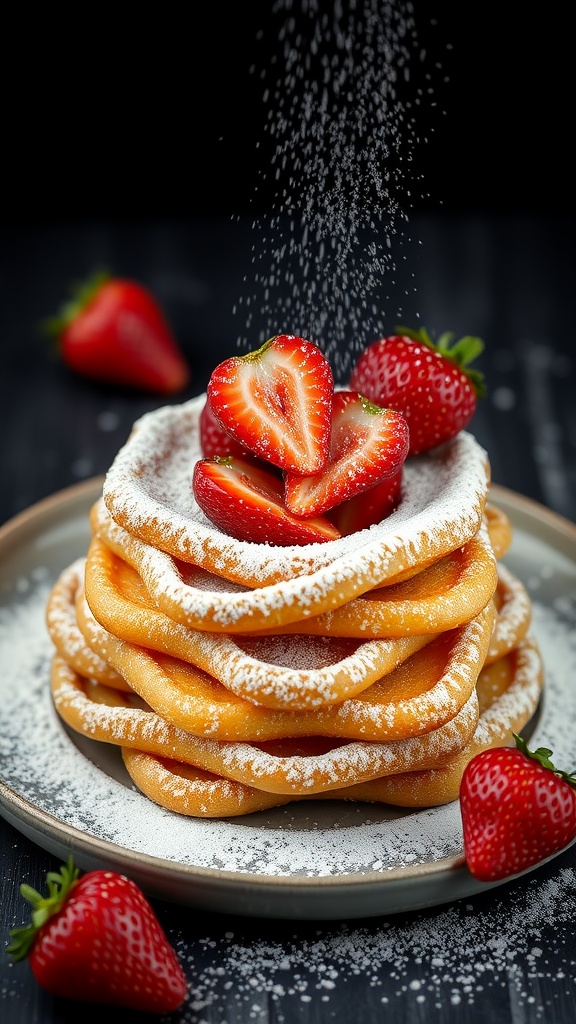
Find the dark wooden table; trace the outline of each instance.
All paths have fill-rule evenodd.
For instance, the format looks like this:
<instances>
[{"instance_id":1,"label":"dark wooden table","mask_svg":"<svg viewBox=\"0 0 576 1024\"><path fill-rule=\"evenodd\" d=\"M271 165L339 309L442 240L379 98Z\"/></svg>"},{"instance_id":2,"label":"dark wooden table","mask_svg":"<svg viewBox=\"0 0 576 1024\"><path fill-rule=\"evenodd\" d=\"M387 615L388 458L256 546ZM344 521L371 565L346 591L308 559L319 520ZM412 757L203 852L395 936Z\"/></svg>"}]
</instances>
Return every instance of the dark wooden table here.
<instances>
[{"instance_id":1,"label":"dark wooden table","mask_svg":"<svg viewBox=\"0 0 576 1024\"><path fill-rule=\"evenodd\" d=\"M367 1024L386 1019L433 1024L485 1024L487 1019L514 1024L572 1024L576 1018L576 846L528 877L448 906L356 921L288 921L232 917L153 900L159 915L184 964L190 983L190 999L174 1020L188 1024L332 1022ZM2 429L0 468L0 524L44 497L79 480L104 473L137 417L160 404L157 398L93 385L67 372L37 329L40 321L56 309L69 284L102 265L147 284L161 301L193 369L192 387L178 401L203 391L214 363L232 353L244 326L233 309L244 290L254 237L250 223L206 220L191 223L73 224L7 229L0 240L0 401ZM394 281L386 286L385 321L390 330L399 322L483 336L487 347L481 361L490 389L471 427L490 455L494 481L576 521L576 379L574 349L576 226L572 219L480 219L421 216L413 222ZM59 861L0 818L0 930L4 947L9 929L24 922L28 909L18 891L22 879L41 889L46 871L57 867ZM85 1008L49 998L32 980L27 966L11 966L3 953L0 957L0 1019L3 1024L62 1024L78 1020ZM105 1009L109 1022L139 1020L138 1015ZM299 331L299 325L281 323L274 330Z\"/></svg>"}]
</instances>

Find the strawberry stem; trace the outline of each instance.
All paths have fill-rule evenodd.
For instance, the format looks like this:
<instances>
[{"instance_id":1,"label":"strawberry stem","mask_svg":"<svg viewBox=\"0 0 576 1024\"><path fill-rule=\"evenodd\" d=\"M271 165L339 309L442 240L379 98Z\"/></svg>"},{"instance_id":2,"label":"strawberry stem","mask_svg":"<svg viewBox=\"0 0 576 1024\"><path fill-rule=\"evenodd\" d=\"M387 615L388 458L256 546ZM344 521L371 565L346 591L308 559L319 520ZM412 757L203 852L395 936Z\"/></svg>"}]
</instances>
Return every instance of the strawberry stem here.
<instances>
[{"instance_id":1,"label":"strawberry stem","mask_svg":"<svg viewBox=\"0 0 576 1024\"><path fill-rule=\"evenodd\" d=\"M554 765L550 758L553 751L549 748L540 747L533 751L529 749L524 739L513 731L513 734L517 748L528 757L538 762L539 764L553 772L558 777L576 788L576 774L571 774L558 769Z\"/></svg>"},{"instance_id":2,"label":"strawberry stem","mask_svg":"<svg viewBox=\"0 0 576 1024\"><path fill-rule=\"evenodd\" d=\"M32 906L31 923L11 930L10 935L12 941L6 950L14 963L23 959L28 955L39 930L50 918L59 912L77 881L79 876L79 870L74 866L71 854L66 864L62 865L59 872L49 872L46 877L48 889L48 896L43 896L31 886L24 882L20 887L20 893Z\"/></svg>"},{"instance_id":3,"label":"strawberry stem","mask_svg":"<svg viewBox=\"0 0 576 1024\"><path fill-rule=\"evenodd\" d=\"M87 280L75 283L70 286L72 297L63 304L56 316L48 318L42 323L43 332L54 338L58 338L66 328L82 311L90 302L106 281L110 280L111 275L106 269L100 269L93 272Z\"/></svg>"},{"instance_id":4,"label":"strawberry stem","mask_svg":"<svg viewBox=\"0 0 576 1024\"><path fill-rule=\"evenodd\" d=\"M425 345L432 350L437 352L460 368L470 380L478 397L485 397L486 391L483 372L469 366L484 350L484 343L481 338L474 336L465 336L453 343L454 332L443 332L435 343L426 328L416 330L401 326L397 326L395 331Z\"/></svg>"}]
</instances>

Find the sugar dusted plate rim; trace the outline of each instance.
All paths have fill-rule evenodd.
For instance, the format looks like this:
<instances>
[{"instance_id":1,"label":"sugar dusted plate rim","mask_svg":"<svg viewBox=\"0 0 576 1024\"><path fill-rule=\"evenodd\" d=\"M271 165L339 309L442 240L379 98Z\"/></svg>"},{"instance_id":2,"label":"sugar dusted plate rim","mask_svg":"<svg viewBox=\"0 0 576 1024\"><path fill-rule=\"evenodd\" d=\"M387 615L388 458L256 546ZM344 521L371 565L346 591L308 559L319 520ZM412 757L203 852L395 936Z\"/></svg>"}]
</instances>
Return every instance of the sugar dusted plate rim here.
<instances>
[{"instance_id":1,"label":"sugar dusted plate rim","mask_svg":"<svg viewBox=\"0 0 576 1024\"><path fill-rule=\"evenodd\" d=\"M204 909L250 916L304 919L357 918L402 912L450 902L490 888L472 877L463 862L457 805L387 818L364 805L313 804L289 805L281 817L259 815L257 822L231 818L227 823L177 821L178 829L190 836L190 845L204 842L207 848L204 862L192 852L182 859L146 841L131 844L129 835L118 832L113 838L101 819L106 813L91 813L91 821L82 824L59 801L60 775L42 780L42 793L36 793L35 767L26 748L26 726L24 722L14 766L0 768L0 814L18 830L53 855L64 858L71 850L83 870L104 865L131 875L152 895ZM85 549L88 537L87 513L103 487L101 477L65 489L31 507L0 528L0 598L9 617L22 580L37 578L41 589ZM556 600L554 572L560 573L562 585L576 591L576 526L533 501L501 487L492 486L491 500L505 510L513 522L517 552L512 559L512 569L525 578L536 573L536 563L528 565L525 558L537 557L553 567L543 581L543 611L549 615ZM87 750L99 748L94 759L74 742L47 706L41 718L58 748L73 757L91 783L117 790L132 808L145 798L129 790L118 776L117 752L86 740ZM451 850L439 843L435 856L419 855L409 864L386 854L387 845L399 847L403 828L414 833L422 826L429 837L448 830L454 840ZM557 718L565 714L568 671L554 680L546 699L537 729L547 741ZM210 851L222 840L241 851L240 861L210 866ZM354 867L350 859L356 839L366 848ZM6 732L4 700L0 700L0 736ZM0 681L0 694L7 686L8 670ZM0 623L0 652L6 634ZM43 704L36 697L31 707ZM157 819L165 823L167 811Z\"/></svg>"}]
</instances>

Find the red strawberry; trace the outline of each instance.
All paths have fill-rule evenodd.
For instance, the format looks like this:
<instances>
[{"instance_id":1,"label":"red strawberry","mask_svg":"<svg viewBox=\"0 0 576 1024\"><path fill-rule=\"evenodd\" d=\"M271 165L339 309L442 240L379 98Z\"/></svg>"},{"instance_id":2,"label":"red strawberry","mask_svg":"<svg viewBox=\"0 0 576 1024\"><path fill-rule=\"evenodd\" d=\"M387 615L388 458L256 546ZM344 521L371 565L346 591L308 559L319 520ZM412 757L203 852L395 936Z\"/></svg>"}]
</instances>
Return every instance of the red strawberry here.
<instances>
[{"instance_id":1,"label":"red strawberry","mask_svg":"<svg viewBox=\"0 0 576 1024\"><path fill-rule=\"evenodd\" d=\"M189 368L157 303L148 290L134 282L111 277L100 272L74 290L74 298L65 305L58 316L48 321L46 325L48 332L57 338L62 359L69 368L80 375L103 382L164 394L180 392L190 380Z\"/></svg>"},{"instance_id":2,"label":"red strawberry","mask_svg":"<svg viewBox=\"0 0 576 1024\"><path fill-rule=\"evenodd\" d=\"M328 518L334 523L343 536L365 529L383 520L396 508L401 498L403 475L403 466L396 474L362 493L355 496L332 509L328 514Z\"/></svg>"},{"instance_id":3,"label":"red strawberry","mask_svg":"<svg viewBox=\"0 0 576 1024\"><path fill-rule=\"evenodd\" d=\"M407 422L402 414L390 409L382 409L354 391L335 391L333 399L333 406L329 462L323 470L313 475L301 476L285 474L285 502L288 509L297 516L319 515L397 474L407 456L409 439Z\"/></svg>"},{"instance_id":4,"label":"red strawberry","mask_svg":"<svg viewBox=\"0 0 576 1024\"><path fill-rule=\"evenodd\" d=\"M477 398L485 393L482 374L476 370L469 369L467 365L482 352L484 345L480 338L465 336L452 345L453 333L443 333L435 345L424 328L416 332L399 326L401 334L388 336L369 345L360 356L350 376L350 386L381 406L395 409L405 414L410 430L410 455L423 452L453 437L469 423L476 409Z\"/></svg>"},{"instance_id":5,"label":"red strawberry","mask_svg":"<svg viewBox=\"0 0 576 1024\"><path fill-rule=\"evenodd\" d=\"M263 543L271 543L282 546L315 543L337 539L340 535L336 527L326 519L320 517L307 519L296 518L286 509L283 499L283 482L278 476L248 460L228 457L223 459L199 460L194 466L192 486L197 503L211 521L226 533L238 539Z\"/></svg>"},{"instance_id":6,"label":"red strawberry","mask_svg":"<svg viewBox=\"0 0 576 1024\"><path fill-rule=\"evenodd\" d=\"M138 886L125 876L111 871L94 870L81 877L71 858L60 870L47 875L48 895L44 897L26 883L21 886L21 893L33 906L32 924L11 931L12 943L7 949L15 962L28 956L32 971L39 984L52 994L63 998L109 1004L162 1014L173 1011L182 1005L187 991L186 979L179 962L151 906Z\"/></svg>"},{"instance_id":7,"label":"red strawberry","mask_svg":"<svg viewBox=\"0 0 576 1024\"><path fill-rule=\"evenodd\" d=\"M214 415L209 401L206 401L199 418L199 430L201 451L205 458L222 457L229 455L250 459L251 453L224 429Z\"/></svg>"},{"instance_id":8,"label":"red strawberry","mask_svg":"<svg viewBox=\"0 0 576 1024\"><path fill-rule=\"evenodd\" d=\"M321 471L328 457L333 386L333 377L330 365L318 347L311 342L292 335L280 335L270 339L259 349L242 356L230 357L216 367L209 380L207 392L213 413L228 433L254 454L286 471L304 475Z\"/></svg>"},{"instance_id":9,"label":"red strawberry","mask_svg":"<svg viewBox=\"0 0 576 1024\"><path fill-rule=\"evenodd\" d=\"M495 881L524 871L560 851L576 838L576 777L557 770L549 759L552 751L546 748L529 751L524 741L514 733L517 746L484 750L471 759L463 774L460 791L460 803L463 826L465 856L471 874L484 881Z\"/></svg>"}]
</instances>

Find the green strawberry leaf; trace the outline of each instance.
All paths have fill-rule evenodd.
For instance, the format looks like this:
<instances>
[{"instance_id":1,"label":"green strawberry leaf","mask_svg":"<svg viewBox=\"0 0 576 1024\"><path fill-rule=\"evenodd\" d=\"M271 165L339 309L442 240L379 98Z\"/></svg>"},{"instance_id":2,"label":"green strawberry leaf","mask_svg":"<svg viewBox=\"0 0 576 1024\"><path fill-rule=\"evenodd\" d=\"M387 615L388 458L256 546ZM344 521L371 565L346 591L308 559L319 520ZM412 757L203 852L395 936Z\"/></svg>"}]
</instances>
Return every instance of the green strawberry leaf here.
<instances>
[{"instance_id":1,"label":"green strawberry leaf","mask_svg":"<svg viewBox=\"0 0 576 1024\"><path fill-rule=\"evenodd\" d=\"M529 749L524 739L519 735L513 732L516 745L519 750L529 758L535 760L543 767L549 769L557 776L576 788L576 774L571 774L563 771L556 768L550 758L553 752L550 748L540 747L533 751Z\"/></svg>"},{"instance_id":2,"label":"green strawberry leaf","mask_svg":"<svg viewBox=\"0 0 576 1024\"><path fill-rule=\"evenodd\" d=\"M75 283L70 286L72 297L63 304L56 315L45 320L42 325L43 332L49 336L57 339L63 332L78 316L104 284L112 277L107 270L100 269L93 272L87 280Z\"/></svg>"},{"instance_id":3,"label":"green strawberry leaf","mask_svg":"<svg viewBox=\"0 0 576 1024\"><path fill-rule=\"evenodd\" d=\"M483 372L469 366L482 353L485 347L483 340L475 336L465 336L453 343L454 332L443 332L435 342L425 327L416 330L402 326L396 326L397 332L423 344L434 351L438 352L444 357L456 365L464 372L471 382L478 397L485 397L486 391Z\"/></svg>"},{"instance_id":4,"label":"green strawberry leaf","mask_svg":"<svg viewBox=\"0 0 576 1024\"><path fill-rule=\"evenodd\" d=\"M20 961L28 955L39 929L53 916L59 912L79 877L79 870L74 866L71 854L66 864L62 865L59 872L49 872L46 877L48 889L48 896L43 896L31 886L24 882L20 887L21 895L32 905L31 923L11 930L9 934L12 941L6 949L6 953L10 954L13 962Z\"/></svg>"}]
</instances>

